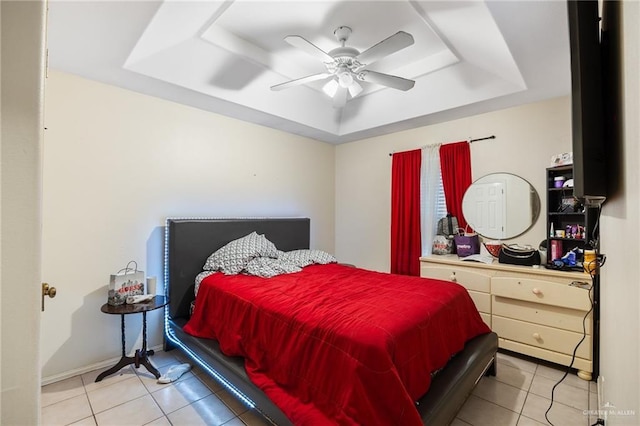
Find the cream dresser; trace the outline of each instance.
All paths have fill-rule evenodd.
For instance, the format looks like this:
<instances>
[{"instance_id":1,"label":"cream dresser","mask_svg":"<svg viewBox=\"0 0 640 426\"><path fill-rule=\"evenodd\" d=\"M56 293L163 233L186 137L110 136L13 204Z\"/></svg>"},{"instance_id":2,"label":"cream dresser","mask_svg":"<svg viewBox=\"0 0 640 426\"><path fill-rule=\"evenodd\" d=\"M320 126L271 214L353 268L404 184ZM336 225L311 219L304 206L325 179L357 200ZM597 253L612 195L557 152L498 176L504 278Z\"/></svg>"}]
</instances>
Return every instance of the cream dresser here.
<instances>
[{"instance_id":1,"label":"cream dresser","mask_svg":"<svg viewBox=\"0 0 640 426\"><path fill-rule=\"evenodd\" d=\"M499 336L499 347L563 365L569 365L574 349L583 336L583 319L591 307L590 293L591 279L588 274L577 272L562 272L539 268L500 264L496 260L491 264L487 264L460 260L456 255L421 257L421 276L453 281L467 288L482 318ZM577 350L573 367L577 369L579 377L590 381L593 372L592 323L592 312L586 319L586 337Z\"/></svg>"}]
</instances>

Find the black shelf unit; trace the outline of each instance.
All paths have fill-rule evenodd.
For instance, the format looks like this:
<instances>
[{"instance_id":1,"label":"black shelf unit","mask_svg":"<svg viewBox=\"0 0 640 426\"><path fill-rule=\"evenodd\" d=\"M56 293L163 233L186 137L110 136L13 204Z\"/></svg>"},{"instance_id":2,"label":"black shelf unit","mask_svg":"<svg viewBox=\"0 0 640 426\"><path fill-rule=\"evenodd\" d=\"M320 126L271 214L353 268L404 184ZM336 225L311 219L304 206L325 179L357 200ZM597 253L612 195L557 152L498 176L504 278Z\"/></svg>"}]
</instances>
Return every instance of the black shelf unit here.
<instances>
[{"instance_id":1,"label":"black shelf unit","mask_svg":"<svg viewBox=\"0 0 640 426\"><path fill-rule=\"evenodd\" d=\"M593 249L597 242L597 223L599 211L597 207L586 206L574 197L572 181L573 177L573 165L568 165L547 168L547 263L552 264L554 260L560 258L570 251L576 248L583 249ZM581 256L577 256L578 266L572 269L581 270ZM557 235L557 231L561 231L562 235Z\"/></svg>"},{"instance_id":2,"label":"black shelf unit","mask_svg":"<svg viewBox=\"0 0 640 426\"><path fill-rule=\"evenodd\" d=\"M570 184L570 179L573 179L573 165L563 165L546 169L547 184L547 265L553 264L552 244L561 243L560 258L575 247L599 251L599 228L598 224L600 211L600 206L584 205L575 197L573 185ZM593 351L593 365L592 380L597 380L599 373L599 344L600 340L599 327L600 312L599 303L599 297L600 277L598 273L592 277L593 331L592 339ZM578 238L566 237L567 225L583 226L583 231ZM563 269L583 272L582 260L579 256L577 266ZM556 187L556 177L563 177L562 187ZM565 230L565 237L555 236L555 230ZM554 232L553 237L551 234L552 224Z\"/></svg>"}]
</instances>

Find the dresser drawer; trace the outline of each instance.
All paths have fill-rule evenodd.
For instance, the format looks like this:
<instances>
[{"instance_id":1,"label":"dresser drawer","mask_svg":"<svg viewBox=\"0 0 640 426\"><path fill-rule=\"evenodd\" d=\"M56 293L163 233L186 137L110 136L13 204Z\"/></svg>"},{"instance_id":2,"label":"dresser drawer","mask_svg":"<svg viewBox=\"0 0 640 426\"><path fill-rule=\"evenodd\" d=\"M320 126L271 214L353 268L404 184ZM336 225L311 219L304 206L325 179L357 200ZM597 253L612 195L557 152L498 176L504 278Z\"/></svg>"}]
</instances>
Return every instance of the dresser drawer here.
<instances>
[{"instance_id":1,"label":"dresser drawer","mask_svg":"<svg viewBox=\"0 0 640 426\"><path fill-rule=\"evenodd\" d=\"M425 277L457 282L469 290L489 293L491 288L491 275L458 267L454 268L450 268L445 266L432 266L423 264L421 268L421 276Z\"/></svg>"},{"instance_id":2,"label":"dresser drawer","mask_svg":"<svg viewBox=\"0 0 640 426\"><path fill-rule=\"evenodd\" d=\"M490 294L471 290L467 290L476 307L479 312L491 313L491 298Z\"/></svg>"},{"instance_id":3,"label":"dresser drawer","mask_svg":"<svg viewBox=\"0 0 640 426\"><path fill-rule=\"evenodd\" d=\"M556 363L561 365L568 366L572 363L572 356L553 351L551 351L537 347L524 344L510 340L499 338L499 347L505 349ZM581 371L590 373L593 372L593 360L576 357L573 361L573 367ZM589 378L585 378L585 380L591 380L590 376ZM584 374L579 377L584 378Z\"/></svg>"},{"instance_id":4,"label":"dresser drawer","mask_svg":"<svg viewBox=\"0 0 640 426\"><path fill-rule=\"evenodd\" d=\"M518 342L556 352L571 355L575 347L582 338L582 334L550 327L502 317L494 315L492 317L492 328L501 338ZM591 359L591 336L587 335L585 339L576 352L576 356L586 359Z\"/></svg>"},{"instance_id":5,"label":"dresser drawer","mask_svg":"<svg viewBox=\"0 0 640 426\"><path fill-rule=\"evenodd\" d=\"M548 305L544 305L515 299L510 299L497 296L493 296L491 307L494 315L520 320L576 332L581 334L583 331L583 323L585 312L577 310ZM590 312L584 324L587 334L592 334L592 315Z\"/></svg>"},{"instance_id":6,"label":"dresser drawer","mask_svg":"<svg viewBox=\"0 0 640 426\"><path fill-rule=\"evenodd\" d=\"M480 312L480 315L483 321L490 329L492 325L491 322L491 315L487 313Z\"/></svg>"},{"instance_id":7,"label":"dresser drawer","mask_svg":"<svg viewBox=\"0 0 640 426\"><path fill-rule=\"evenodd\" d=\"M497 296L549 305L558 306L587 312L591 307L588 290L578 287L570 286L568 282L564 284L553 282L526 278L506 277L494 277L491 282L491 293Z\"/></svg>"}]
</instances>

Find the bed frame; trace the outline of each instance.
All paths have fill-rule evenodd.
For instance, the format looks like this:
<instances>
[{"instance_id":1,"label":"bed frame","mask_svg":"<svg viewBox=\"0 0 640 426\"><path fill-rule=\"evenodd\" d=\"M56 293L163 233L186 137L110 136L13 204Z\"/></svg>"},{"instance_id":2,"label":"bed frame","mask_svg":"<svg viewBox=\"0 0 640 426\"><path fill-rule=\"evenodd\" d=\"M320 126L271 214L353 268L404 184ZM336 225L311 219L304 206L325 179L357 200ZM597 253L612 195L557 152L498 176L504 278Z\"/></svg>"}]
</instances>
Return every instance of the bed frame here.
<instances>
[{"instance_id":1,"label":"bed frame","mask_svg":"<svg viewBox=\"0 0 640 426\"><path fill-rule=\"evenodd\" d=\"M194 298L194 277L201 272L208 255L232 240L242 237L253 231L263 234L282 251L309 248L310 236L310 220L306 218L280 219L173 219L169 218L165 233L165 293L171 300L165 312L165 350L178 348L202 368L218 380L249 406L258 410L272 422L278 425L291 425L290 421L274 403L247 378L242 357L229 357L222 354L215 340L198 338L187 334L182 330L189 317L190 304ZM495 375L495 355L499 340L494 332L471 339L462 351L452 358L448 364L433 378L429 391L416 404L424 424L449 424L481 377L486 374Z\"/></svg>"}]
</instances>

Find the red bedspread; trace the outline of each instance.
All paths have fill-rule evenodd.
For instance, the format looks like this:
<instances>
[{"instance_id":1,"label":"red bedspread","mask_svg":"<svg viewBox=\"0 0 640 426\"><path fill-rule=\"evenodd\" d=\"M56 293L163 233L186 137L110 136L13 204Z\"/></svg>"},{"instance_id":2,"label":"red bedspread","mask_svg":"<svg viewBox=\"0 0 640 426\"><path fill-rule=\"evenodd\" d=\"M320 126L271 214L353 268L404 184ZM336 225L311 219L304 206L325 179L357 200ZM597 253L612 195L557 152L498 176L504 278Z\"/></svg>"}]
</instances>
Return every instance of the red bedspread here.
<instances>
[{"instance_id":1,"label":"red bedspread","mask_svg":"<svg viewBox=\"0 0 640 426\"><path fill-rule=\"evenodd\" d=\"M462 349L466 341L477 335L489 332L465 289L455 283L421 278L386 274L336 264L308 266L300 272L267 279L243 275L227 276L219 272L206 278L200 287L193 316L184 328L186 332L201 337L217 339L224 354L244 356L247 375L297 425L345 424L380 425L419 425L421 421L414 404L429 388L432 373L445 365L451 356Z\"/></svg>"}]
</instances>

